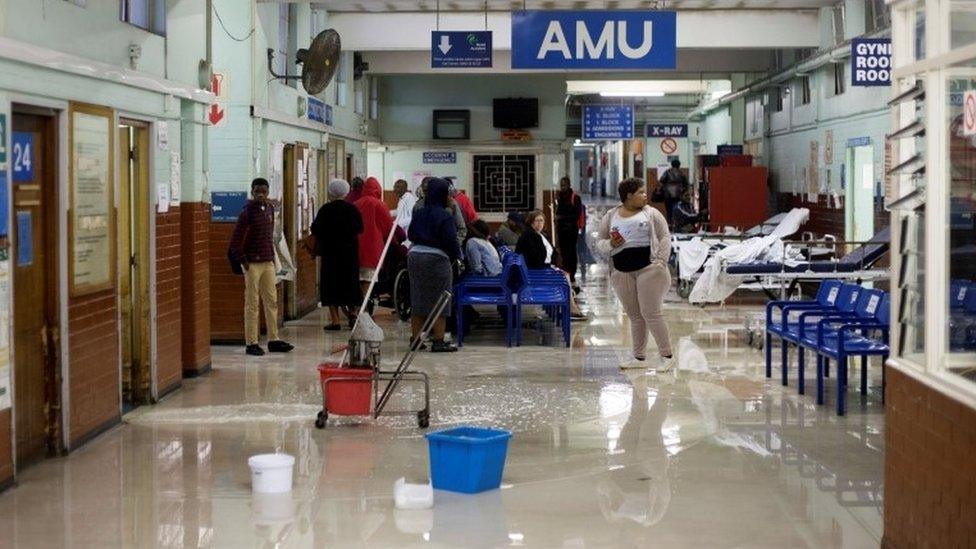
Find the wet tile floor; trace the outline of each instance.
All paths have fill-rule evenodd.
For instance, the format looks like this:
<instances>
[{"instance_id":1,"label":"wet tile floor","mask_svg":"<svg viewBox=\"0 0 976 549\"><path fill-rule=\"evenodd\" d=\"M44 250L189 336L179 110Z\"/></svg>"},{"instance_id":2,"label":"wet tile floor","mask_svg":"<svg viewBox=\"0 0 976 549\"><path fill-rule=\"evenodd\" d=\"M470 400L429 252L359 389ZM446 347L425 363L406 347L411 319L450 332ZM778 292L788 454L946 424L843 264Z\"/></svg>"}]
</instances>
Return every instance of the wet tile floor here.
<instances>
[{"instance_id":1,"label":"wet tile floor","mask_svg":"<svg viewBox=\"0 0 976 549\"><path fill-rule=\"evenodd\" d=\"M320 311L287 326L283 333L297 345L293 354L251 358L235 347L214 347L212 374L184 382L184 388L155 406L139 408L125 417L126 422L66 457L48 460L22 471L18 486L0 495L0 547L746 547L877 547L881 538L883 482L883 414L876 387L865 401L852 391L848 416L836 418L830 405L817 407L812 398L764 377L762 353L745 345L740 328L759 307L690 307L671 294L666 313L677 351L677 368L670 374L618 370L628 350L628 329L598 267L591 267L583 296L592 321L573 325L572 346L564 349L550 324L526 326L524 348L505 348L503 328L489 312L458 354L419 354L412 366L431 378L431 430L463 424L499 427L513 431L502 489L473 496L437 492L431 511L394 510L392 490L397 477L418 481L428 477L427 445L413 415L333 418L323 431L312 424L322 401L315 366L349 332L323 333ZM296 455L294 491L284 498L251 497L247 456L277 450ZM385 331L384 364L395 365L405 350L406 328L381 309L376 318ZM390 406L417 409L422 395L419 386L403 385Z\"/></svg>"}]
</instances>

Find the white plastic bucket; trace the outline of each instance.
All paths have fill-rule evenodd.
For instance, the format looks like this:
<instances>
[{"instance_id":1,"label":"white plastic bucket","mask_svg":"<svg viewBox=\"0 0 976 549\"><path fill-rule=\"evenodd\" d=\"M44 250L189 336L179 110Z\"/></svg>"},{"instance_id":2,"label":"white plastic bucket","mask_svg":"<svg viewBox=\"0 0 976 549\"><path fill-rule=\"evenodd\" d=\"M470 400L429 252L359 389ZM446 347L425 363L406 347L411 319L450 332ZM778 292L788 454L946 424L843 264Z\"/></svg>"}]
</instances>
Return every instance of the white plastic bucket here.
<instances>
[{"instance_id":1,"label":"white plastic bucket","mask_svg":"<svg viewBox=\"0 0 976 549\"><path fill-rule=\"evenodd\" d=\"M252 491L256 493L278 493L289 492L292 488L292 477L295 458L287 454L262 454L250 457L248 462L252 475Z\"/></svg>"}]
</instances>

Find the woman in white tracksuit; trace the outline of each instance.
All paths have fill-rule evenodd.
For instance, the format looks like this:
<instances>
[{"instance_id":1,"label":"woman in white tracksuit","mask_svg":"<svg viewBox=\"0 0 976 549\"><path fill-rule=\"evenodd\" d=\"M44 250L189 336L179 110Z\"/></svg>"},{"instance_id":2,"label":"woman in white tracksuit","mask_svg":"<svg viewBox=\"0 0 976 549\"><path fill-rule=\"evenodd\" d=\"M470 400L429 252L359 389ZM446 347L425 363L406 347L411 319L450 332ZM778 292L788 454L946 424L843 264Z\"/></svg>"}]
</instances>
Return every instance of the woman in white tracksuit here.
<instances>
[{"instance_id":1,"label":"woman in white tracksuit","mask_svg":"<svg viewBox=\"0 0 976 549\"><path fill-rule=\"evenodd\" d=\"M671 277L667 263L671 253L670 234L666 218L657 209L648 206L644 180L629 177L617 186L622 204L610 210L599 223L597 249L611 258L611 282L630 320L634 361L622 364L622 368L645 368L647 332L649 328L657 344L660 361L656 366L662 370L670 370L672 357L669 331L662 314L664 297L671 285Z\"/></svg>"}]
</instances>

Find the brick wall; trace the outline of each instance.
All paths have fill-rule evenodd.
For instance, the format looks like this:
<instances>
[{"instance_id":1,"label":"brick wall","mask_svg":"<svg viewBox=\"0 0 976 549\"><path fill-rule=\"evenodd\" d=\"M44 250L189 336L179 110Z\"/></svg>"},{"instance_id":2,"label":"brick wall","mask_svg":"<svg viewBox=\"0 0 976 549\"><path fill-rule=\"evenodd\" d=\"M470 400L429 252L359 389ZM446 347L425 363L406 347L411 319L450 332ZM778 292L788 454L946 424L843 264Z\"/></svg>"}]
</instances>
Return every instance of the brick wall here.
<instances>
[{"instance_id":1,"label":"brick wall","mask_svg":"<svg viewBox=\"0 0 976 549\"><path fill-rule=\"evenodd\" d=\"M69 419L70 436L69 449L74 448L101 430L120 421L119 332L116 287L109 290L83 296L70 298L68 312L69 347L68 352L69 359L68 391L71 411Z\"/></svg>"},{"instance_id":2,"label":"brick wall","mask_svg":"<svg viewBox=\"0 0 976 549\"><path fill-rule=\"evenodd\" d=\"M210 342L210 205L206 203L181 203L181 236L182 246L181 277L182 293L181 297L182 367L185 375L194 376L204 372L209 368L211 363Z\"/></svg>"},{"instance_id":3,"label":"brick wall","mask_svg":"<svg viewBox=\"0 0 976 549\"><path fill-rule=\"evenodd\" d=\"M210 304L210 330L212 343L242 343L244 339L243 315L244 291L244 278L234 274L230 269L227 257L227 251L230 237L235 227L235 223L211 223L209 230L210 280L209 284Z\"/></svg>"},{"instance_id":4,"label":"brick wall","mask_svg":"<svg viewBox=\"0 0 976 549\"><path fill-rule=\"evenodd\" d=\"M13 480L12 429L12 416L10 408L0 412L0 491Z\"/></svg>"},{"instance_id":5,"label":"brick wall","mask_svg":"<svg viewBox=\"0 0 976 549\"><path fill-rule=\"evenodd\" d=\"M156 213L156 344L157 382L158 394L162 395L179 386L182 379L181 295L181 207L171 207L167 213Z\"/></svg>"},{"instance_id":6,"label":"brick wall","mask_svg":"<svg viewBox=\"0 0 976 549\"><path fill-rule=\"evenodd\" d=\"M976 451L976 410L938 392L894 368L888 368L886 398L884 548L976 547L976 515L972 511L976 502Z\"/></svg>"}]
</instances>

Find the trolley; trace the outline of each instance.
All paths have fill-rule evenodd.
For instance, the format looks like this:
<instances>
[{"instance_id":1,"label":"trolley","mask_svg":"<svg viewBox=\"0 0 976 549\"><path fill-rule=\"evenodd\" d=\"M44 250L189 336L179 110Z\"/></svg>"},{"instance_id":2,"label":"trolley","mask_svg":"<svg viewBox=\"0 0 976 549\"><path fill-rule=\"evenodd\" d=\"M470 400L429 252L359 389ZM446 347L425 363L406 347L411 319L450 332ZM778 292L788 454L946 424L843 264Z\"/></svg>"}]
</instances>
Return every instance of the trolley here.
<instances>
[{"instance_id":1,"label":"trolley","mask_svg":"<svg viewBox=\"0 0 976 549\"><path fill-rule=\"evenodd\" d=\"M418 426L425 429L429 426L430 413L429 398L429 379L426 373L408 370L418 349L444 310L451 297L451 292L445 291L440 296L431 314L426 318L419 336L411 342L411 346L394 370L381 370L380 365L380 351L382 336L365 338L353 336L341 360L337 363L325 363L319 366L323 406L316 419L315 426L320 429L325 428L329 415L372 415L374 420L384 413L391 415L416 415ZM418 411L384 411L400 381L420 382L423 386L424 407ZM336 401L330 405L330 398Z\"/></svg>"}]
</instances>

